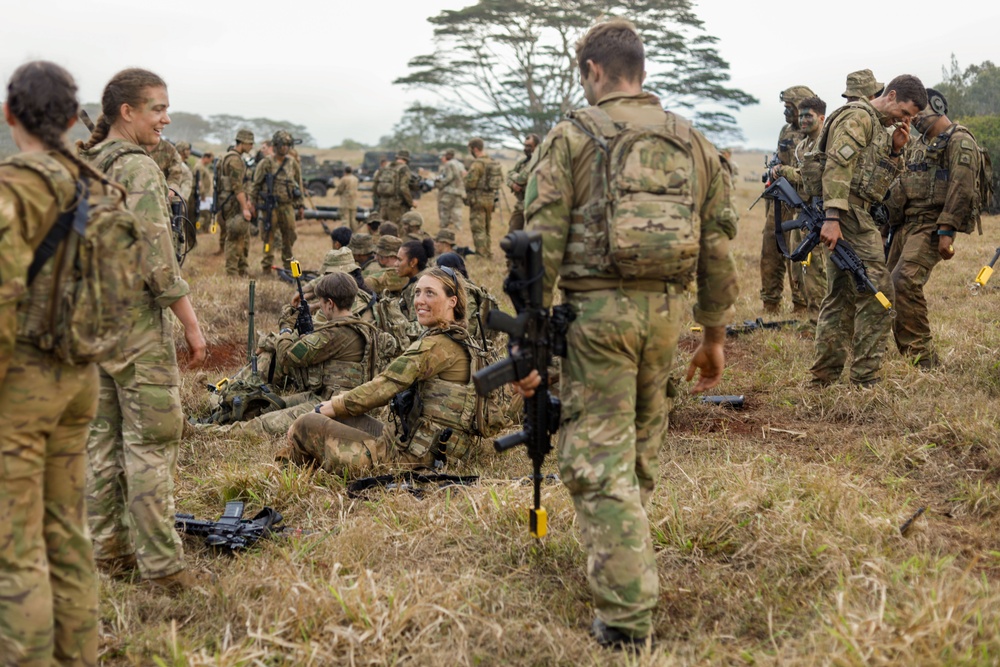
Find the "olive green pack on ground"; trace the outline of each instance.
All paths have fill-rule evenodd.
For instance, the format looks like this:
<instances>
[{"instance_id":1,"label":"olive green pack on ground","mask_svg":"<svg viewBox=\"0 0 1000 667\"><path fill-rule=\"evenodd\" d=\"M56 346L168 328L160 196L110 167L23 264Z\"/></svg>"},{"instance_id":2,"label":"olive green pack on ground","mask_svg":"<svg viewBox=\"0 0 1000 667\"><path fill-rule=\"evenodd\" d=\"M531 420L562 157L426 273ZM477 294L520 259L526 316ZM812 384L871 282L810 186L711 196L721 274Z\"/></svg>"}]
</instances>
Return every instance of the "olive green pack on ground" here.
<instances>
[{"instance_id":1,"label":"olive green pack on ground","mask_svg":"<svg viewBox=\"0 0 1000 667\"><path fill-rule=\"evenodd\" d=\"M587 231L585 238L594 240L595 247L586 249L587 262L601 269L613 269L624 278L673 279L694 274L700 246L700 216L694 196L697 175L692 148L691 126L686 120L667 112L664 125L642 126L616 122L598 106L569 112L568 119L595 142L598 149L594 163L592 199L574 212L574 217L580 216Z\"/></svg>"},{"instance_id":2,"label":"olive green pack on ground","mask_svg":"<svg viewBox=\"0 0 1000 667\"><path fill-rule=\"evenodd\" d=\"M139 243L138 222L134 214L124 209L124 194L103 181L95 183L83 178L77 185L77 199L72 208L59 217L46 237L39 239L36 248L36 261L45 256L55 259L37 267L29 288L29 306L22 311L18 333L36 342L40 350L54 353L58 359L70 364L83 364L104 361L112 356L129 330L123 323L130 321L130 308L142 299L142 282L140 276L141 247ZM31 170L41 176L54 194L58 193L58 182L65 178L65 168L51 155L39 152L12 157L6 163Z\"/></svg>"}]
</instances>

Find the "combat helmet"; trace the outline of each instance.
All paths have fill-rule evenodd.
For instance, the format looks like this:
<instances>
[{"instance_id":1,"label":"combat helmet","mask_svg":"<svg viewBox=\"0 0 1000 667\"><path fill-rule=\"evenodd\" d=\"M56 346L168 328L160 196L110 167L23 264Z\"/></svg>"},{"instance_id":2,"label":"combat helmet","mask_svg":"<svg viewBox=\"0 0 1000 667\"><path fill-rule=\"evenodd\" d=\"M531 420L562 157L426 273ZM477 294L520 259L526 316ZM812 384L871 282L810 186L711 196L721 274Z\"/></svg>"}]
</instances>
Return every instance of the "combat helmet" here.
<instances>
[{"instance_id":1,"label":"combat helmet","mask_svg":"<svg viewBox=\"0 0 1000 667\"><path fill-rule=\"evenodd\" d=\"M280 146L291 146L295 143L291 134L284 130L278 130L273 134L271 142L274 147L276 148Z\"/></svg>"},{"instance_id":2,"label":"combat helmet","mask_svg":"<svg viewBox=\"0 0 1000 667\"><path fill-rule=\"evenodd\" d=\"M815 94L809 87L801 85L797 85L788 88L781 92L779 96L779 100L794 107L807 98L815 96Z\"/></svg>"}]
</instances>

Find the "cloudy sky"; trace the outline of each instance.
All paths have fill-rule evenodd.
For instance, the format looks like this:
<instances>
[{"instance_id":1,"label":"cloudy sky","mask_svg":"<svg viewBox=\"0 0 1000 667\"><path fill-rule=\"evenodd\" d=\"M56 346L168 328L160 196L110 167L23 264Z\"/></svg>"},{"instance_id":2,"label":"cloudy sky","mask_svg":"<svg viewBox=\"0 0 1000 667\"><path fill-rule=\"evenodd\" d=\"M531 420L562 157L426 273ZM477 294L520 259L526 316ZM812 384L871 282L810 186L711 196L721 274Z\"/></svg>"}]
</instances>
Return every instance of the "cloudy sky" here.
<instances>
[{"instance_id":1,"label":"cloudy sky","mask_svg":"<svg viewBox=\"0 0 1000 667\"><path fill-rule=\"evenodd\" d=\"M442 10L470 5L474 0L288 0L278 3L255 0L173 0L168 3L114 0L50 0L43 2L5 0L0 30L0 76L4 80L23 61L40 57L64 64L77 78L83 102L96 102L107 79L120 68L139 65L157 72L168 82L172 109L209 115L226 112L247 117L263 116L305 124L324 148L349 138L371 144L388 132L411 101L434 102L428 94L391 85L393 79L406 73L409 58L432 51L432 29L425 19ZM773 144L783 119L778 91L795 84L807 84L834 108L841 102L845 76L849 71L869 67L882 82L900 73L916 74L929 86L941 80L941 70L954 53L962 67L998 57L993 33L1000 22L1000 6L951 12L946 5L921 1L894 3L859 0L783 4L729 0L696 0L696 11L709 33L719 38L718 50L731 64L732 84L758 97L762 102L737 114L749 147L766 147ZM936 5L940 17L930 15Z\"/></svg>"}]
</instances>

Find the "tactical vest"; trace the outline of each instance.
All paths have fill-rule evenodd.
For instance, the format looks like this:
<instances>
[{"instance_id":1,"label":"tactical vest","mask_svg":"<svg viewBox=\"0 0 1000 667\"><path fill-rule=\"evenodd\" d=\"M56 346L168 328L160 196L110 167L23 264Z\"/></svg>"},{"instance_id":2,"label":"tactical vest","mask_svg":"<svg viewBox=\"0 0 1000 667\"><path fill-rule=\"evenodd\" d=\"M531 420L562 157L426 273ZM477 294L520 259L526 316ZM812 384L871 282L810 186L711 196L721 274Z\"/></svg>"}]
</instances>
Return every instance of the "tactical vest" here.
<instances>
[{"instance_id":1,"label":"tactical vest","mask_svg":"<svg viewBox=\"0 0 1000 667\"><path fill-rule=\"evenodd\" d=\"M378 354L375 328L366 322L338 320L321 325L318 329L341 327L349 327L363 338L364 354L360 363L334 359L329 359L319 364L303 368L292 369L290 375L294 377L297 385L303 390L311 391L327 400L332 396L364 384L374 377Z\"/></svg>"},{"instance_id":2,"label":"tactical vest","mask_svg":"<svg viewBox=\"0 0 1000 667\"><path fill-rule=\"evenodd\" d=\"M691 123L666 111L663 123L647 126L615 121L597 106L568 113L568 120L594 142L596 147L591 172L591 198L572 211L564 261L559 274L566 279L609 275L630 279L652 279L684 283L694 276L700 247L701 218L696 198L698 173L694 158Z\"/></svg>"},{"instance_id":3,"label":"tactical vest","mask_svg":"<svg viewBox=\"0 0 1000 667\"><path fill-rule=\"evenodd\" d=\"M892 135L885 130L874 109L869 103L856 101L847 104L834 111L826 121L813 151L804 155L800 172L802 176L804 189L809 197L822 196L822 176L825 169L828 134L836 119L847 109L863 109L872 120L872 138L857 157L854 167L850 189L851 194L859 197L869 204L882 202L899 170L889 155L892 149Z\"/></svg>"},{"instance_id":4,"label":"tactical vest","mask_svg":"<svg viewBox=\"0 0 1000 667\"><path fill-rule=\"evenodd\" d=\"M793 165L793 159L795 150L797 146L807 135L805 131L793 128L790 124L786 124L782 129L780 133L776 151L781 164L788 165Z\"/></svg>"}]
</instances>

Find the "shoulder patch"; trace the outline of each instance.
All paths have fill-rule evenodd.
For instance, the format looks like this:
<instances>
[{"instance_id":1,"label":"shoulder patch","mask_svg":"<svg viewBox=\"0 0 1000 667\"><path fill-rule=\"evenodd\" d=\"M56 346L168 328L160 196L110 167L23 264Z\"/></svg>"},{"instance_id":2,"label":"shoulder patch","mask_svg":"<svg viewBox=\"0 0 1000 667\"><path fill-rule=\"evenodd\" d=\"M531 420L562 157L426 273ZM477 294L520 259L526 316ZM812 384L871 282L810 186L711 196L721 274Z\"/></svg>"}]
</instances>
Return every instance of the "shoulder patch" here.
<instances>
[{"instance_id":1,"label":"shoulder patch","mask_svg":"<svg viewBox=\"0 0 1000 667\"><path fill-rule=\"evenodd\" d=\"M975 144L970 140L963 138L960 143L960 148L964 150L971 151L975 149Z\"/></svg>"},{"instance_id":2,"label":"shoulder patch","mask_svg":"<svg viewBox=\"0 0 1000 667\"><path fill-rule=\"evenodd\" d=\"M959 163L965 165L971 165L972 160L971 155L967 154L963 154L959 156Z\"/></svg>"},{"instance_id":3,"label":"shoulder patch","mask_svg":"<svg viewBox=\"0 0 1000 667\"><path fill-rule=\"evenodd\" d=\"M852 146L845 144L838 149L837 153L845 162L851 159L855 155L856 151Z\"/></svg>"}]
</instances>

